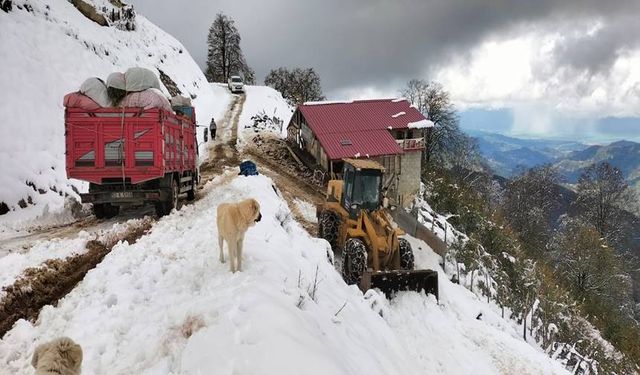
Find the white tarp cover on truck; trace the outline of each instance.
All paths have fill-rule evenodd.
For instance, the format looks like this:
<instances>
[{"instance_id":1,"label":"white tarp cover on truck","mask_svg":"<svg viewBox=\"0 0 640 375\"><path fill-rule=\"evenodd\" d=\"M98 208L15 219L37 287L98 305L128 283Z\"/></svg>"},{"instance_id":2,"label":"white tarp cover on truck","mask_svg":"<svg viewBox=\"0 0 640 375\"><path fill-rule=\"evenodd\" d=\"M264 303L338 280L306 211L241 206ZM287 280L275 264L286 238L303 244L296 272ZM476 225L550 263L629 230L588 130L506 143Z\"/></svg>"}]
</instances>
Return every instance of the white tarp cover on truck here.
<instances>
[{"instance_id":1,"label":"white tarp cover on truck","mask_svg":"<svg viewBox=\"0 0 640 375\"><path fill-rule=\"evenodd\" d=\"M107 77L107 81L106 86L110 88L113 88L121 90L126 90L125 78L125 74L120 72L113 72Z\"/></svg>"},{"instance_id":2,"label":"white tarp cover on truck","mask_svg":"<svg viewBox=\"0 0 640 375\"><path fill-rule=\"evenodd\" d=\"M128 69L125 74L126 92L137 92L152 88L160 90L160 83L158 78L155 73L148 69L144 68L137 67L133 67Z\"/></svg>"},{"instance_id":3,"label":"white tarp cover on truck","mask_svg":"<svg viewBox=\"0 0 640 375\"><path fill-rule=\"evenodd\" d=\"M171 103L159 89L151 88L143 91L130 93L122 100L122 106L127 107L138 107L146 109L155 108L161 108L168 111L172 111Z\"/></svg>"},{"instance_id":4,"label":"white tarp cover on truck","mask_svg":"<svg viewBox=\"0 0 640 375\"><path fill-rule=\"evenodd\" d=\"M191 106L191 98L182 96L181 95L177 95L172 97L170 101L172 106L175 107Z\"/></svg>"},{"instance_id":5,"label":"white tarp cover on truck","mask_svg":"<svg viewBox=\"0 0 640 375\"><path fill-rule=\"evenodd\" d=\"M111 103L107 93L107 88L104 82L100 79L96 77L92 77L85 80L82 84L80 88L80 93L90 98L100 106L103 107L109 107Z\"/></svg>"}]
</instances>

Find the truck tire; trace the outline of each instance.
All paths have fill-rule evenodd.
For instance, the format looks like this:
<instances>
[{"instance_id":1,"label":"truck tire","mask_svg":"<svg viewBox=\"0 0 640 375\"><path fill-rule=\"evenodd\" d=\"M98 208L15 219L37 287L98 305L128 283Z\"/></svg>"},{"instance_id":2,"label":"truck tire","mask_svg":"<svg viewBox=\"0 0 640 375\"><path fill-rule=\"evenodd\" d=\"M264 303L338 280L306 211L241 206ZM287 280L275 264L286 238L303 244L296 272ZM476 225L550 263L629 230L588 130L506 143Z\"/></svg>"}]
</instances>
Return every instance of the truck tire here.
<instances>
[{"instance_id":1,"label":"truck tire","mask_svg":"<svg viewBox=\"0 0 640 375\"><path fill-rule=\"evenodd\" d=\"M93 210L94 214L98 219L111 218L117 216L119 213L120 207L118 206L112 205L108 203L104 203L100 204L93 204Z\"/></svg>"},{"instance_id":2,"label":"truck tire","mask_svg":"<svg viewBox=\"0 0 640 375\"><path fill-rule=\"evenodd\" d=\"M331 246L332 250L336 252L338 245L338 239L340 224L340 217L335 213L329 210L321 211L320 217L318 221L318 237L327 240Z\"/></svg>"},{"instance_id":3,"label":"truck tire","mask_svg":"<svg viewBox=\"0 0 640 375\"><path fill-rule=\"evenodd\" d=\"M173 208L176 208L176 210L180 210L181 204L179 197L179 188L177 180L175 178L171 178L169 193L167 200L160 202L156 202L155 207L157 217L161 217L170 214Z\"/></svg>"},{"instance_id":4,"label":"truck tire","mask_svg":"<svg viewBox=\"0 0 640 375\"><path fill-rule=\"evenodd\" d=\"M347 284L354 284L358 285L360 282L367 265L367 250L365 244L359 239L351 238L346 241L344 251L343 250L342 274L343 278Z\"/></svg>"},{"instance_id":5,"label":"truck tire","mask_svg":"<svg viewBox=\"0 0 640 375\"><path fill-rule=\"evenodd\" d=\"M410 243L405 239L401 238L398 239L399 243L400 261L401 269L404 270L414 270L414 255Z\"/></svg>"},{"instance_id":6,"label":"truck tire","mask_svg":"<svg viewBox=\"0 0 640 375\"><path fill-rule=\"evenodd\" d=\"M187 199L188 201L192 201L195 200L197 191L197 176L194 175L192 179L191 187L193 187L187 193Z\"/></svg>"},{"instance_id":7,"label":"truck tire","mask_svg":"<svg viewBox=\"0 0 640 375\"><path fill-rule=\"evenodd\" d=\"M106 217L106 204L102 203L104 204L93 204L93 205L92 209L94 214L97 219L102 219Z\"/></svg>"},{"instance_id":8,"label":"truck tire","mask_svg":"<svg viewBox=\"0 0 640 375\"><path fill-rule=\"evenodd\" d=\"M169 204L167 212L170 213L173 208L177 209L175 210L180 210L182 203L179 196L180 194L180 188L178 182L176 178L172 179L171 188L171 192Z\"/></svg>"}]
</instances>

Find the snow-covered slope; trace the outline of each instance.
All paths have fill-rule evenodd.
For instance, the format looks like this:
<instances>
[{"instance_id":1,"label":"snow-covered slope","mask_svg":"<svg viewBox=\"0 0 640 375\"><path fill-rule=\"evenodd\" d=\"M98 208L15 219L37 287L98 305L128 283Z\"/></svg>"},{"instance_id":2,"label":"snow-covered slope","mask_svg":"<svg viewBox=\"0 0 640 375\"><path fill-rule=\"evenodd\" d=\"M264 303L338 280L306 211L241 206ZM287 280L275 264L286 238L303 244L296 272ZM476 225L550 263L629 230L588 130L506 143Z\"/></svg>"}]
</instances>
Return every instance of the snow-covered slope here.
<instances>
[{"instance_id":1,"label":"snow-covered slope","mask_svg":"<svg viewBox=\"0 0 640 375\"><path fill-rule=\"evenodd\" d=\"M13 12L0 12L0 59L2 66L0 77L0 160L0 173L3 182L0 186L0 201L15 211L0 217L0 229L7 226L16 227L20 219L32 218L45 212L57 212L62 208L64 194L75 196L74 188L83 189L82 183L67 180L64 161L64 113L62 102L64 94L77 90L84 79L93 76L104 78L113 71L123 71L132 66L139 66L162 71L175 81L182 93L196 98L194 102L200 124L208 124L212 116L221 116L228 104L229 96L225 90L212 90L199 68L182 44L141 16L136 16L136 31L125 31L112 27L102 27L85 17L67 1L19 0L13 2ZM93 5L110 6L106 0L94 0ZM19 200L23 200L29 207L19 210Z\"/></svg>"},{"instance_id":2,"label":"snow-covered slope","mask_svg":"<svg viewBox=\"0 0 640 375\"><path fill-rule=\"evenodd\" d=\"M451 283L441 272L440 305L433 297L410 292L400 294L390 303L372 290L364 296L355 286L347 286L326 259L327 242L309 237L293 218L285 202L273 189L271 180L264 176L240 177L227 174L211 182L203 199L160 220L148 234L132 245L121 243L68 295L56 307L46 306L35 325L21 320L0 341L0 374L29 373L29 360L35 346L56 336L67 335L81 343L84 353L83 374L198 374L363 374L486 373L521 374L564 373L561 367L538 349L520 340L515 330L505 321L483 308L484 304L462 287ZM254 197L260 202L263 219L246 233L244 272L231 274L227 264L218 263L215 207L222 202L246 198ZM420 241L410 239L415 247L418 266L437 268L438 257ZM476 320L478 310L485 311L486 319Z\"/></svg>"},{"instance_id":3,"label":"snow-covered slope","mask_svg":"<svg viewBox=\"0 0 640 375\"><path fill-rule=\"evenodd\" d=\"M246 97L242 112L239 120L238 127L239 145L242 146L246 138L256 134L257 132L266 131L274 132L282 137L286 137L286 128L293 113L294 108L291 107L278 91L268 86L245 86L245 93Z\"/></svg>"}]
</instances>

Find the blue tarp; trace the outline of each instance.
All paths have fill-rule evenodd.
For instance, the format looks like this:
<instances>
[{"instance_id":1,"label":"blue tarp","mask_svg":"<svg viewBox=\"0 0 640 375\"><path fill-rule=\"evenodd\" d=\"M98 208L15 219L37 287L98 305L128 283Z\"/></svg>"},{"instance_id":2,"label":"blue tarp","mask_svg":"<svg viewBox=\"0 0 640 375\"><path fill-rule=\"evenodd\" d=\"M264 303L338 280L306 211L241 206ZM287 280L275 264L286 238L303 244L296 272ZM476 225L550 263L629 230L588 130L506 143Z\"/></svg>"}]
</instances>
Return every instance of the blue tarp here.
<instances>
[{"instance_id":1,"label":"blue tarp","mask_svg":"<svg viewBox=\"0 0 640 375\"><path fill-rule=\"evenodd\" d=\"M256 166L254 162L250 161L245 161L240 164L239 169L240 167L240 171L239 175L247 176L258 175L257 167Z\"/></svg>"}]
</instances>

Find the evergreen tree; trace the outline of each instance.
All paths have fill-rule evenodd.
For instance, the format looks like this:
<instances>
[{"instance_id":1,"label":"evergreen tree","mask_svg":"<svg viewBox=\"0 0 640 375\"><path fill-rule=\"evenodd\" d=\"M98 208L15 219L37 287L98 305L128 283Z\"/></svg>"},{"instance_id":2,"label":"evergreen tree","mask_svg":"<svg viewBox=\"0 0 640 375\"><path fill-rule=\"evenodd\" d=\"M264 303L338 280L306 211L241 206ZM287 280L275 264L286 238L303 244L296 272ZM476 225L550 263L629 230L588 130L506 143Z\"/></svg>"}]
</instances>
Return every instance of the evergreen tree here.
<instances>
[{"instance_id":1,"label":"evergreen tree","mask_svg":"<svg viewBox=\"0 0 640 375\"><path fill-rule=\"evenodd\" d=\"M241 38L235 24L234 20L223 14L219 13L210 27L207 41L208 47L207 67L205 73L208 80L212 82L221 82L226 83L229 77L233 75L242 75L246 84L254 84L254 72L248 65L243 54L240 46Z\"/></svg>"}]
</instances>

